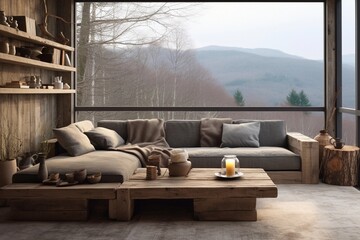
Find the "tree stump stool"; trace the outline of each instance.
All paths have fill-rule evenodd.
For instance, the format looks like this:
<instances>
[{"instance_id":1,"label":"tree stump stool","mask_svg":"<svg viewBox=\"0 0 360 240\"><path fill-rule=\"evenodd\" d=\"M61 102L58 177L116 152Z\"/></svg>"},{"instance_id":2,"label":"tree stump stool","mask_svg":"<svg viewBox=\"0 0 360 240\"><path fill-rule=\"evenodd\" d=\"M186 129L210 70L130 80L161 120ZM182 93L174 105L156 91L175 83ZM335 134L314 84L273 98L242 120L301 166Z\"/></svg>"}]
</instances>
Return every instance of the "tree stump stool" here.
<instances>
[{"instance_id":1,"label":"tree stump stool","mask_svg":"<svg viewBox=\"0 0 360 240\"><path fill-rule=\"evenodd\" d=\"M341 149L336 149L333 145L329 145L324 147L323 157L320 169L322 180L325 183L336 185L349 186L356 186L358 183L358 171L360 151L359 147L346 145Z\"/></svg>"}]
</instances>

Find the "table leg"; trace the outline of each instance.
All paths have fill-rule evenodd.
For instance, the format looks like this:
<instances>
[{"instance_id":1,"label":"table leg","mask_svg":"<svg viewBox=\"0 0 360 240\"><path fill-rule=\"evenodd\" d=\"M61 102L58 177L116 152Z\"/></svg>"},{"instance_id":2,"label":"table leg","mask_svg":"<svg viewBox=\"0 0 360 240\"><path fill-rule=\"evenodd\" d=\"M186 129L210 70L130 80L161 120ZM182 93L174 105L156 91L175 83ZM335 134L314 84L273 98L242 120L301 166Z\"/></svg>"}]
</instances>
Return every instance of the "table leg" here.
<instances>
[{"instance_id":1,"label":"table leg","mask_svg":"<svg viewBox=\"0 0 360 240\"><path fill-rule=\"evenodd\" d=\"M128 189L118 189L117 191L116 210L116 219L120 221L127 221L131 220L133 214L134 206L134 199L133 201L130 197L130 190Z\"/></svg>"},{"instance_id":2,"label":"table leg","mask_svg":"<svg viewBox=\"0 0 360 240\"><path fill-rule=\"evenodd\" d=\"M196 219L201 220L212 220L219 221L217 220L234 221L257 221L256 202L256 198L214 198L212 199L194 199L194 214Z\"/></svg>"}]
</instances>

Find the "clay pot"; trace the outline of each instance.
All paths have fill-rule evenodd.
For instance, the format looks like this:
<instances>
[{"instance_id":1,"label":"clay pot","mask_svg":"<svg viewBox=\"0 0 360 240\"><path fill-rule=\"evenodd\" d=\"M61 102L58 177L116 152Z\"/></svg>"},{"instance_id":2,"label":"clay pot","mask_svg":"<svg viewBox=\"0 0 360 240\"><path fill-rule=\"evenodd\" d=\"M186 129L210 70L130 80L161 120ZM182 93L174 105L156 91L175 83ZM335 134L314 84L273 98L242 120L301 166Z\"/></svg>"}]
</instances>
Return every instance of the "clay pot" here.
<instances>
[{"instance_id":1,"label":"clay pot","mask_svg":"<svg viewBox=\"0 0 360 240\"><path fill-rule=\"evenodd\" d=\"M13 160L0 161L0 187L7 185L12 183L12 177L17 171L16 159L11 159Z\"/></svg>"},{"instance_id":2,"label":"clay pot","mask_svg":"<svg viewBox=\"0 0 360 240\"><path fill-rule=\"evenodd\" d=\"M319 166L321 167L323 155L324 147L331 144L330 141L331 137L326 130L320 130L319 134L313 138L319 142Z\"/></svg>"},{"instance_id":3,"label":"clay pot","mask_svg":"<svg viewBox=\"0 0 360 240\"><path fill-rule=\"evenodd\" d=\"M169 167L168 165L169 172L169 176L173 177L186 176L187 176L191 169L192 164L191 163L190 161L186 161L184 162L176 163L170 162Z\"/></svg>"},{"instance_id":4,"label":"clay pot","mask_svg":"<svg viewBox=\"0 0 360 240\"><path fill-rule=\"evenodd\" d=\"M321 154L320 152L320 158L322 158L322 155L323 149L326 145L330 145L331 143L330 144L330 139L332 138L328 133L326 130L320 130L319 134L314 137L314 139L318 141L319 142L320 150Z\"/></svg>"}]
</instances>

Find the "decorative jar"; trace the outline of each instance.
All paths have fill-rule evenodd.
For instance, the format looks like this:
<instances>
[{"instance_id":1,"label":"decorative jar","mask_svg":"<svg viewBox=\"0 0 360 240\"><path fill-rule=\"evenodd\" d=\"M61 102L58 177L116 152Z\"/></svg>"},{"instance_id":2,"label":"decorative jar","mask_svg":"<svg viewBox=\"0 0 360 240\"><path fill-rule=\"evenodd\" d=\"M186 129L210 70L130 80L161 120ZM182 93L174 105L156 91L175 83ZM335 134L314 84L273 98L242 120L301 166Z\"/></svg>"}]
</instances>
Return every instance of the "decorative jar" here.
<instances>
[{"instance_id":1,"label":"decorative jar","mask_svg":"<svg viewBox=\"0 0 360 240\"><path fill-rule=\"evenodd\" d=\"M227 177L231 177L236 175L239 174L240 168L240 164L238 158L235 156L237 155L224 155L224 156L221 162L221 174Z\"/></svg>"},{"instance_id":2,"label":"decorative jar","mask_svg":"<svg viewBox=\"0 0 360 240\"><path fill-rule=\"evenodd\" d=\"M313 138L319 142L319 163L321 164L322 159L323 155L324 147L331 144L330 139L333 137L326 131L328 130L322 129L324 130L320 130L318 135L317 135Z\"/></svg>"}]
</instances>

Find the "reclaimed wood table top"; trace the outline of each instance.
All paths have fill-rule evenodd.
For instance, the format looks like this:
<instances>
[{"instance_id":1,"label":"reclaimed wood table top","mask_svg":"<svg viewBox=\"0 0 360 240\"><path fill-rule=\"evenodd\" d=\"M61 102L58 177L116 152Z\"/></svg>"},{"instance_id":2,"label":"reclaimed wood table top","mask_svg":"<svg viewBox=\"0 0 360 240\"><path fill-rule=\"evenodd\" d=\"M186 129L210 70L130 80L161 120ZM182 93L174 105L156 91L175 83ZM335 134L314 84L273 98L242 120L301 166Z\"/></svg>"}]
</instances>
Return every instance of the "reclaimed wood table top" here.
<instances>
[{"instance_id":1,"label":"reclaimed wood table top","mask_svg":"<svg viewBox=\"0 0 360 240\"><path fill-rule=\"evenodd\" d=\"M153 198L157 197L164 198L176 198L217 197L216 194L219 194L223 197L277 197L277 187L265 171L259 168L241 168L240 171L244 175L238 178L225 179L215 176L215 173L219 172L219 168L193 168L187 176L183 177L170 177L167 169L165 168L160 172L163 173L154 180L146 180L146 168L139 168L131 178L120 186L120 189L129 189L131 193L132 198Z\"/></svg>"},{"instance_id":2,"label":"reclaimed wood table top","mask_svg":"<svg viewBox=\"0 0 360 240\"><path fill-rule=\"evenodd\" d=\"M57 198L76 199L81 198L104 199L112 199L116 198L116 190L122 183L108 183L86 184L78 184L70 186L62 187L57 187L54 185L47 185L39 183L14 183L0 188L0 198L39 198L43 197L50 198Z\"/></svg>"}]
</instances>

